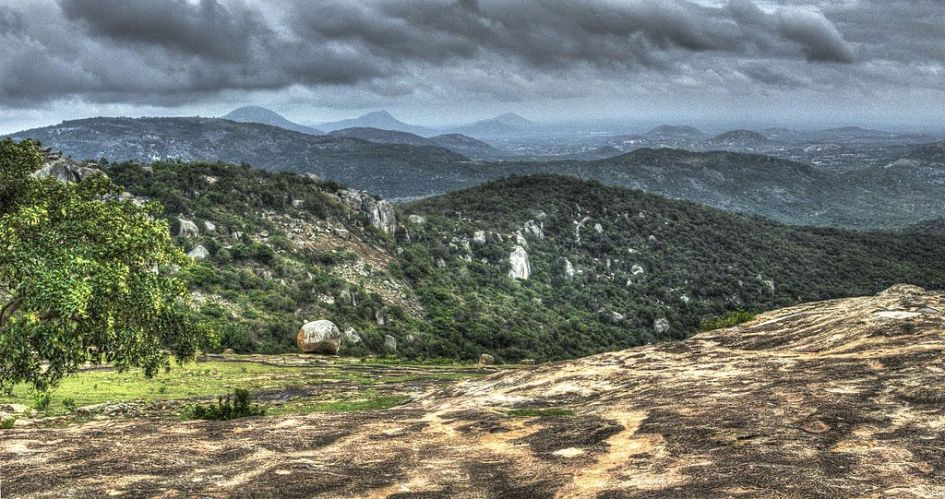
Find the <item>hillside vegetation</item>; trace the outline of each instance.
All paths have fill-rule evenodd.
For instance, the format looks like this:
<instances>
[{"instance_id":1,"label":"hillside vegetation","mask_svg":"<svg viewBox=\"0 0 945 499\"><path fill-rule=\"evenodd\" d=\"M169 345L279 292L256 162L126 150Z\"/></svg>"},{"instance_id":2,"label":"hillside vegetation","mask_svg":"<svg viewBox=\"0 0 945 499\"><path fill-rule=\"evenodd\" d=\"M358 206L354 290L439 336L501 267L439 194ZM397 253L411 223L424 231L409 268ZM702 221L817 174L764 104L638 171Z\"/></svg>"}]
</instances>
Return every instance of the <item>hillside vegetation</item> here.
<instances>
[{"instance_id":1,"label":"hillside vegetation","mask_svg":"<svg viewBox=\"0 0 945 499\"><path fill-rule=\"evenodd\" d=\"M873 293L896 282L912 282L931 288L945 288L945 237L926 233L860 233L842 230L798 228L633 191L559 176L514 177L403 206L393 235L377 229L340 199L341 187L289 173L274 174L243 167L201 163L158 163L148 167L128 163L109 166L106 172L133 194L164 202L173 227L181 226L178 217L196 223L200 233L177 237L186 251L202 245L210 255L185 272L207 317L216 317L224 329L222 346L242 352L293 350L297 328L307 320L331 319L342 329L353 328L365 341L347 348L347 353L394 353L384 345L384 334L396 338L398 356L472 359L486 352L503 361L561 359L661 340L683 338L699 330L703 322L740 310L753 312L812 300ZM520 245L527 258L528 279L510 278L510 257Z\"/></svg>"}]
</instances>

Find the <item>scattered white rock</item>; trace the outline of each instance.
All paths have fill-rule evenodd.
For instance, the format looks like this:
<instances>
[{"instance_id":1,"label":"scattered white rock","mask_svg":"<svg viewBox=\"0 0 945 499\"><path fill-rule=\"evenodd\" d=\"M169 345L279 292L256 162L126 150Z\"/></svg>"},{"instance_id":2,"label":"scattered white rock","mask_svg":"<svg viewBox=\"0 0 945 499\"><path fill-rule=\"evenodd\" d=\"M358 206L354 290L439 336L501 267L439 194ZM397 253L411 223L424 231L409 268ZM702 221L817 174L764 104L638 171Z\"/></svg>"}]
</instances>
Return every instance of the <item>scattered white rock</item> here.
<instances>
[{"instance_id":1,"label":"scattered white rock","mask_svg":"<svg viewBox=\"0 0 945 499\"><path fill-rule=\"evenodd\" d=\"M530 233L539 239L544 239L543 224L537 224L534 220L528 220L523 227L523 229L526 233Z\"/></svg>"},{"instance_id":2,"label":"scattered white rock","mask_svg":"<svg viewBox=\"0 0 945 499\"><path fill-rule=\"evenodd\" d=\"M601 224L599 223L595 223L594 228L595 232L599 233L597 234L602 234L603 232L603 228Z\"/></svg>"},{"instance_id":3,"label":"scattered white rock","mask_svg":"<svg viewBox=\"0 0 945 499\"><path fill-rule=\"evenodd\" d=\"M528 247L528 243L521 231L516 231L515 235L514 233L516 244L526 248Z\"/></svg>"},{"instance_id":4,"label":"scattered white rock","mask_svg":"<svg viewBox=\"0 0 945 499\"><path fill-rule=\"evenodd\" d=\"M392 352L397 352L397 341L395 337L388 335L384 335L384 347L387 351Z\"/></svg>"},{"instance_id":5,"label":"scattered white rock","mask_svg":"<svg viewBox=\"0 0 945 499\"><path fill-rule=\"evenodd\" d=\"M653 328L658 333L663 333L667 332L672 328L667 318L659 318L654 321Z\"/></svg>"},{"instance_id":6,"label":"scattered white rock","mask_svg":"<svg viewBox=\"0 0 945 499\"><path fill-rule=\"evenodd\" d=\"M565 262L564 271L566 276L570 278L574 277L576 272L574 267L572 263L568 260L566 258Z\"/></svg>"},{"instance_id":7,"label":"scattered white rock","mask_svg":"<svg viewBox=\"0 0 945 499\"><path fill-rule=\"evenodd\" d=\"M485 231L481 230L478 230L474 232L472 240L478 244L482 244L486 243L486 235Z\"/></svg>"},{"instance_id":8,"label":"scattered white rock","mask_svg":"<svg viewBox=\"0 0 945 499\"><path fill-rule=\"evenodd\" d=\"M349 327L344 331L342 341L346 344L356 344L361 343L362 340L359 334L354 329Z\"/></svg>"},{"instance_id":9,"label":"scattered white rock","mask_svg":"<svg viewBox=\"0 0 945 499\"><path fill-rule=\"evenodd\" d=\"M527 252L521 245L517 245L509 256L509 260L511 268L509 272L509 277L514 279L525 280L529 278L531 272L529 260Z\"/></svg>"},{"instance_id":10,"label":"scattered white rock","mask_svg":"<svg viewBox=\"0 0 945 499\"><path fill-rule=\"evenodd\" d=\"M178 235L184 237L194 237L199 235L199 230L197 226L193 221L183 218L179 218L179 226Z\"/></svg>"},{"instance_id":11,"label":"scattered white rock","mask_svg":"<svg viewBox=\"0 0 945 499\"><path fill-rule=\"evenodd\" d=\"M209 251L202 245L198 245L191 250L191 251L187 253L188 256L196 260L203 260L207 259L210 255Z\"/></svg>"},{"instance_id":12,"label":"scattered white rock","mask_svg":"<svg viewBox=\"0 0 945 499\"><path fill-rule=\"evenodd\" d=\"M203 222L204 227L206 231L210 232L214 232L216 229L216 224L208 220Z\"/></svg>"},{"instance_id":13,"label":"scattered white rock","mask_svg":"<svg viewBox=\"0 0 945 499\"><path fill-rule=\"evenodd\" d=\"M645 272L642 266L638 264L634 264L631 268L631 274L634 275L639 275L644 273Z\"/></svg>"},{"instance_id":14,"label":"scattered white rock","mask_svg":"<svg viewBox=\"0 0 945 499\"><path fill-rule=\"evenodd\" d=\"M413 224L417 225L421 225L425 224L427 220L425 216L417 215L413 214L415 215L409 215L408 217L408 221Z\"/></svg>"}]
</instances>

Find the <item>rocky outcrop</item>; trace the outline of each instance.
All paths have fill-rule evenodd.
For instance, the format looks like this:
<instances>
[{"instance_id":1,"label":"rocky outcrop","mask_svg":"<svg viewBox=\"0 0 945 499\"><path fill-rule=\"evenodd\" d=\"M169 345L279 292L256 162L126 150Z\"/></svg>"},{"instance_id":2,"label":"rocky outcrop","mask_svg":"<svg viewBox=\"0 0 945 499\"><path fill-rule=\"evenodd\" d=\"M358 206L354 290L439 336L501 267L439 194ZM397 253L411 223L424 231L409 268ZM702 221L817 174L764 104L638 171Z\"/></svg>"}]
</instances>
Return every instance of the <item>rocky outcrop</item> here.
<instances>
[{"instance_id":1,"label":"rocky outcrop","mask_svg":"<svg viewBox=\"0 0 945 499\"><path fill-rule=\"evenodd\" d=\"M670 331L671 327L670 323L667 318L657 318L653 324L653 328L656 333L661 334L666 333Z\"/></svg>"},{"instance_id":2,"label":"rocky outcrop","mask_svg":"<svg viewBox=\"0 0 945 499\"><path fill-rule=\"evenodd\" d=\"M347 328L343 334L342 343L352 345L358 344L362 342L360 335L352 328Z\"/></svg>"},{"instance_id":3,"label":"rocky outcrop","mask_svg":"<svg viewBox=\"0 0 945 499\"><path fill-rule=\"evenodd\" d=\"M516 245L509 257L510 268L509 277L513 279L523 280L527 280L531 273L530 263L527 252L521 245Z\"/></svg>"},{"instance_id":4,"label":"rocky outcrop","mask_svg":"<svg viewBox=\"0 0 945 499\"><path fill-rule=\"evenodd\" d=\"M187 253L188 256L196 260L203 260L207 259L210 255L209 251L202 245L198 245L191 250L191 251Z\"/></svg>"},{"instance_id":5,"label":"rocky outcrop","mask_svg":"<svg viewBox=\"0 0 945 499\"><path fill-rule=\"evenodd\" d=\"M338 195L343 202L353 209L365 214L368 218L370 224L386 233L391 234L395 233L398 227L395 211L392 204L388 201L379 199L365 192L345 189L339 191Z\"/></svg>"},{"instance_id":6,"label":"rocky outcrop","mask_svg":"<svg viewBox=\"0 0 945 499\"><path fill-rule=\"evenodd\" d=\"M478 363L480 365L492 365L496 362L493 356L489 354L482 354L479 356Z\"/></svg>"},{"instance_id":7,"label":"rocky outcrop","mask_svg":"<svg viewBox=\"0 0 945 499\"><path fill-rule=\"evenodd\" d=\"M62 157L57 153L52 153L47 150L44 154L44 166L31 175L36 179L51 178L64 183L76 183L80 182L84 179L96 175L106 175L102 171L96 168L94 163L86 163L75 161L70 158Z\"/></svg>"},{"instance_id":8,"label":"rocky outcrop","mask_svg":"<svg viewBox=\"0 0 945 499\"><path fill-rule=\"evenodd\" d=\"M312 322L306 323L300 330L297 336L297 342L300 349L303 353L315 353L333 355L337 354L340 348L343 335L337 326L332 322L328 320L318 320Z\"/></svg>"},{"instance_id":9,"label":"rocky outcrop","mask_svg":"<svg viewBox=\"0 0 945 499\"><path fill-rule=\"evenodd\" d=\"M526 233L530 233L535 237L539 239L544 239L543 224L538 223L533 220L529 220L524 224L523 229Z\"/></svg>"},{"instance_id":10,"label":"rocky outcrop","mask_svg":"<svg viewBox=\"0 0 945 499\"><path fill-rule=\"evenodd\" d=\"M195 222L191 220L183 218L178 218L179 226L178 235L182 237L195 237L199 235L199 230Z\"/></svg>"},{"instance_id":11,"label":"rocky outcrop","mask_svg":"<svg viewBox=\"0 0 945 499\"><path fill-rule=\"evenodd\" d=\"M388 335L384 335L384 346L385 350L391 353L397 353L397 341L395 337Z\"/></svg>"},{"instance_id":12,"label":"rocky outcrop","mask_svg":"<svg viewBox=\"0 0 945 499\"><path fill-rule=\"evenodd\" d=\"M564 267L564 271L565 275L569 278L573 278L575 276L576 272L576 271L573 265L570 261L566 259L565 262Z\"/></svg>"}]
</instances>

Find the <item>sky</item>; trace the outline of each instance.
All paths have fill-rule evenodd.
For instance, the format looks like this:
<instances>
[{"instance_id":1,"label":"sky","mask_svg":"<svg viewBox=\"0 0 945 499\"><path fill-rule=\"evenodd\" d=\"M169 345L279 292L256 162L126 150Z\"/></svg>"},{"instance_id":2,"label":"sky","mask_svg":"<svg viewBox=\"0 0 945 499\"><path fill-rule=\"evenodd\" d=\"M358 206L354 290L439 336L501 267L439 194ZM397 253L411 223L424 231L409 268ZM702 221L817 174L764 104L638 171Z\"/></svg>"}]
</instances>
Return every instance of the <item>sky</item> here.
<instances>
[{"instance_id":1,"label":"sky","mask_svg":"<svg viewBox=\"0 0 945 499\"><path fill-rule=\"evenodd\" d=\"M90 116L219 116L240 105L262 105L309 125L385 108L405 121L432 126L444 126L512 111L536 121L619 120L678 123L743 122L782 125L855 124L916 129L945 128L945 1L935 0L261 0L0 0L0 133Z\"/></svg>"}]
</instances>

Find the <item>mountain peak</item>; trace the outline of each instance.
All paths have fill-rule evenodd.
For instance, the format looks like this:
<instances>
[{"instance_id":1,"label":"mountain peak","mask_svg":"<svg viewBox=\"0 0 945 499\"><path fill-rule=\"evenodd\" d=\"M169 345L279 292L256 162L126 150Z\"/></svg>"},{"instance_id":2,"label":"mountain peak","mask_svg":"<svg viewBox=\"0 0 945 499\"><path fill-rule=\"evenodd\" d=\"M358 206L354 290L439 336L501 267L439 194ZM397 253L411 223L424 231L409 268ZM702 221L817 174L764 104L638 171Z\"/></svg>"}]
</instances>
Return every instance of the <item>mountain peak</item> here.
<instances>
[{"instance_id":1,"label":"mountain peak","mask_svg":"<svg viewBox=\"0 0 945 499\"><path fill-rule=\"evenodd\" d=\"M273 110L264 107L253 105L247 105L235 109L220 118L241 123L254 123L261 124L283 128L289 130L312 135L320 135L324 134L320 130L302 125L289 120Z\"/></svg>"},{"instance_id":2,"label":"mountain peak","mask_svg":"<svg viewBox=\"0 0 945 499\"><path fill-rule=\"evenodd\" d=\"M376 110L354 118L325 123L319 126L330 131L353 128L371 128L385 130L411 133L416 135L425 136L431 135L431 131L423 127L409 124L401 121L396 118L386 110Z\"/></svg>"},{"instance_id":3,"label":"mountain peak","mask_svg":"<svg viewBox=\"0 0 945 499\"><path fill-rule=\"evenodd\" d=\"M388 119L398 121L388 111L384 110L378 110L380 111L375 111L364 114L360 118Z\"/></svg>"},{"instance_id":4,"label":"mountain peak","mask_svg":"<svg viewBox=\"0 0 945 499\"><path fill-rule=\"evenodd\" d=\"M507 112L493 118L494 120L507 125L518 128L523 128L533 125L535 123L513 112Z\"/></svg>"}]
</instances>

